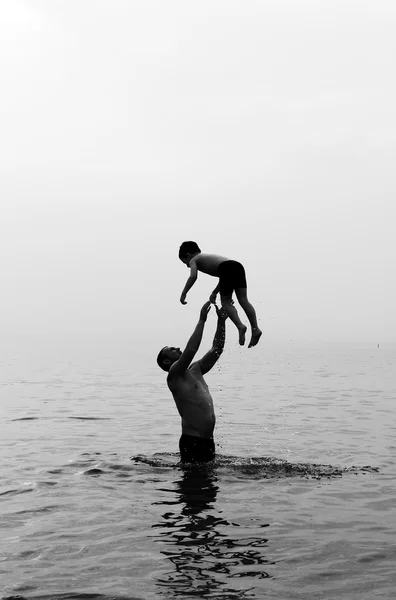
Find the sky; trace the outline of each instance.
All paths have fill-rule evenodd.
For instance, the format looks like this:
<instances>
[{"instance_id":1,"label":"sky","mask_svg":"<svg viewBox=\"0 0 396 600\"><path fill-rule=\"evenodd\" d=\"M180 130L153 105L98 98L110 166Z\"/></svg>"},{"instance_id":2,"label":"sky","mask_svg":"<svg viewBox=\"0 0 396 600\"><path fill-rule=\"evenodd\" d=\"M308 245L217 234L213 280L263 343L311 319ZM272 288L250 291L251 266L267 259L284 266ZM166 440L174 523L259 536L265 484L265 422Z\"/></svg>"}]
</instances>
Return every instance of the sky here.
<instances>
[{"instance_id":1,"label":"sky","mask_svg":"<svg viewBox=\"0 0 396 600\"><path fill-rule=\"evenodd\" d=\"M217 282L201 273L184 306L178 301L189 272L177 257L181 241L194 239L203 251L222 254L243 262L247 273L249 298L255 307L266 345L285 339L304 342L348 340L374 344L396 340L396 244L395 240L396 84L396 6L393 0L248 0L31 0L3 0L0 7L1 128L0 147L0 261L2 280L0 335L44 334L67 335L123 335L139 345L183 345L194 327L201 307Z\"/></svg>"}]
</instances>

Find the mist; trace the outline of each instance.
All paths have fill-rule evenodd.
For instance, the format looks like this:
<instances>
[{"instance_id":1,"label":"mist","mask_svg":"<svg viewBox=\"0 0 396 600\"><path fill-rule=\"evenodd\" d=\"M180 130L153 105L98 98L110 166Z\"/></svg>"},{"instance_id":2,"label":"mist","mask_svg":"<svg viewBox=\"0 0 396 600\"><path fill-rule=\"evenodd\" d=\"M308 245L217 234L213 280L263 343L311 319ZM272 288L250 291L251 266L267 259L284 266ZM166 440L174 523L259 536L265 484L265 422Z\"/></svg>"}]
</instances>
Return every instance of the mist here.
<instances>
[{"instance_id":1,"label":"mist","mask_svg":"<svg viewBox=\"0 0 396 600\"><path fill-rule=\"evenodd\" d=\"M194 239L204 252L215 252L243 262L247 273L249 297L257 311L265 345L284 339L299 341L353 340L377 343L395 341L396 270L395 215L396 104L395 61L396 8L391 1L346 2L302 1L204 1L196 4L182 1L3 1L0 23L0 62L2 75L0 164L2 305L0 324L1 335L117 335L151 345L182 344L188 337L216 281L201 273L183 307L178 301L189 270L177 259L180 242Z\"/></svg>"}]
</instances>

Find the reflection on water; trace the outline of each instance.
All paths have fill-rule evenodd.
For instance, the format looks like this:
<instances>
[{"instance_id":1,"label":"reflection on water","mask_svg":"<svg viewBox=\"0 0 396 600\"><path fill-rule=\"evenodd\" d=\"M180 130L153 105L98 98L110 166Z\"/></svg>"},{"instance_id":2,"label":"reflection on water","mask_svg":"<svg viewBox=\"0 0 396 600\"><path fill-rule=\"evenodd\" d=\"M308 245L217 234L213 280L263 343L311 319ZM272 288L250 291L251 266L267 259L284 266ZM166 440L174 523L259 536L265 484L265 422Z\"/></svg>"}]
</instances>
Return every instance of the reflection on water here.
<instances>
[{"instance_id":1,"label":"reflection on water","mask_svg":"<svg viewBox=\"0 0 396 600\"><path fill-rule=\"evenodd\" d=\"M270 562L263 555L262 549L267 546L267 539L263 537L248 537L246 530L237 523L229 521L219 516L214 508L219 490L218 480L215 470L209 466L181 468L181 477L176 481L174 489L162 490L169 492L169 499L154 503L164 506L165 511L160 522L151 526L159 531L155 537L163 546L161 553L170 561L172 568L157 579L157 585L171 597L182 596L209 598L236 599L254 597L254 587L248 587L246 578L266 578L270 576L263 567ZM237 581L231 583L230 579L238 580L243 577L243 585L239 586Z\"/></svg>"}]
</instances>

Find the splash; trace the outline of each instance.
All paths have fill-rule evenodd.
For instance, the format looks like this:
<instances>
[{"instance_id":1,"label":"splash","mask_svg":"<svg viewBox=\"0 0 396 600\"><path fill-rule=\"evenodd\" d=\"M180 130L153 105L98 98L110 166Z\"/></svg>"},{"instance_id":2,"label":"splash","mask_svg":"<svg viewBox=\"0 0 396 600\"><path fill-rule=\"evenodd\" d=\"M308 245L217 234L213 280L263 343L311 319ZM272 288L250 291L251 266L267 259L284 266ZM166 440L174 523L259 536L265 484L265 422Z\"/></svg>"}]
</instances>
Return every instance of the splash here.
<instances>
[{"instance_id":1,"label":"splash","mask_svg":"<svg viewBox=\"0 0 396 600\"><path fill-rule=\"evenodd\" d=\"M259 479L302 478L309 479L335 478L350 473L356 473L379 472L378 467L366 466L341 467L327 464L305 463L293 463L286 460L273 457L242 457L218 455L215 460L208 463L193 464L181 463L178 453L159 453L151 456L138 455L130 459L136 464L142 463L155 468L174 468L186 470L215 470L219 473L233 475L238 478Z\"/></svg>"}]
</instances>

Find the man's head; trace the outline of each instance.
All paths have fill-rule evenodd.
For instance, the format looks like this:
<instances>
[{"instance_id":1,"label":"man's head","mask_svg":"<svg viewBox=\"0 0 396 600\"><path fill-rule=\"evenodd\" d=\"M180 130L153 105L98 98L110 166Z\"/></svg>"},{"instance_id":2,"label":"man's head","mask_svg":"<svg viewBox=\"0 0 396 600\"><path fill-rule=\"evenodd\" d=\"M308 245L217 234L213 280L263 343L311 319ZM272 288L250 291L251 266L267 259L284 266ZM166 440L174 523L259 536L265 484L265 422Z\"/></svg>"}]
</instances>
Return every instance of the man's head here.
<instances>
[{"instance_id":1,"label":"man's head","mask_svg":"<svg viewBox=\"0 0 396 600\"><path fill-rule=\"evenodd\" d=\"M182 262L188 266L192 257L201 252L199 247L196 242L192 241L186 241L181 244L179 251L179 258Z\"/></svg>"},{"instance_id":2,"label":"man's head","mask_svg":"<svg viewBox=\"0 0 396 600\"><path fill-rule=\"evenodd\" d=\"M168 372L171 366L179 359L182 354L180 348L171 347L165 346L159 353L157 357L157 363L164 371Z\"/></svg>"}]
</instances>

